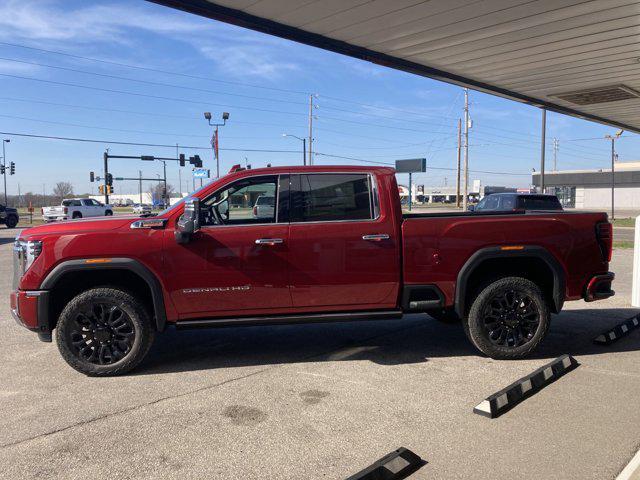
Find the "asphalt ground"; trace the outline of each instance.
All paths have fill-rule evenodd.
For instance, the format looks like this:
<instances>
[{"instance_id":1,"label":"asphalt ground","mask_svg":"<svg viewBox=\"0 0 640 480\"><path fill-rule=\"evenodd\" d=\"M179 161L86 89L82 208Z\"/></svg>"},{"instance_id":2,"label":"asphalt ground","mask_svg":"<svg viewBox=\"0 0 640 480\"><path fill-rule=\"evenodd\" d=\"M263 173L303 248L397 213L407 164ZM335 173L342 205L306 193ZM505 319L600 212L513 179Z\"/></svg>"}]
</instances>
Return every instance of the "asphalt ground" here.
<instances>
[{"instance_id":1,"label":"asphalt ground","mask_svg":"<svg viewBox=\"0 0 640 480\"><path fill-rule=\"evenodd\" d=\"M616 250L611 269L617 272L616 297L596 303L572 302L553 322L548 338L535 356L524 361L495 361L481 356L469 345L460 326L441 324L424 315L412 315L403 320L294 326L252 327L177 332L172 329L159 337L145 362L130 376L102 379L85 377L64 364L54 344L40 343L34 334L15 324L9 313L10 261L13 231L0 230L0 327L0 478L75 479L97 478L140 479L344 479L401 445L410 449L429 462L410 479L614 479L640 448L640 411L637 406L640 389L640 329L610 346L593 345L593 337L638 312L629 307L632 250ZM573 354L582 365L502 416L492 420L472 413L472 408L484 398L564 353Z\"/></svg>"}]
</instances>

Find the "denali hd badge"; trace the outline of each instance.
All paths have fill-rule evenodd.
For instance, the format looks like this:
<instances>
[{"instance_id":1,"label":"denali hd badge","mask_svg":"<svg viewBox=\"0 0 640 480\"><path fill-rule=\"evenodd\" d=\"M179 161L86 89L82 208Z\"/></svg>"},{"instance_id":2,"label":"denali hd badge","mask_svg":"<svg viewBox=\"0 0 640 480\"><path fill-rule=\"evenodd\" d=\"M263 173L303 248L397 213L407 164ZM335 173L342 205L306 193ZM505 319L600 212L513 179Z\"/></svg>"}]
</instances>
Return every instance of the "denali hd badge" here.
<instances>
[{"instance_id":1,"label":"denali hd badge","mask_svg":"<svg viewBox=\"0 0 640 480\"><path fill-rule=\"evenodd\" d=\"M246 291L250 289L250 285L244 285L240 286L218 287L194 288L190 288L181 290L184 294L197 293L207 293L237 291Z\"/></svg>"}]
</instances>

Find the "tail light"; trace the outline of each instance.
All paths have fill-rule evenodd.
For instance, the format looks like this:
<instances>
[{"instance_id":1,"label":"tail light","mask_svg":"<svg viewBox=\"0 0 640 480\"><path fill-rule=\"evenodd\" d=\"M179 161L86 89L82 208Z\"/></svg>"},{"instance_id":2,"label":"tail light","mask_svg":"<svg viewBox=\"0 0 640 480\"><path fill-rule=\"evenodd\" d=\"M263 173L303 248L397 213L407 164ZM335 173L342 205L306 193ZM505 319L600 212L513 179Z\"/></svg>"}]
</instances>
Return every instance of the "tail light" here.
<instances>
[{"instance_id":1,"label":"tail light","mask_svg":"<svg viewBox=\"0 0 640 480\"><path fill-rule=\"evenodd\" d=\"M613 227L611 223L607 222L601 222L596 225L596 236L603 258L608 262L610 262L612 257L613 235Z\"/></svg>"},{"instance_id":2,"label":"tail light","mask_svg":"<svg viewBox=\"0 0 640 480\"><path fill-rule=\"evenodd\" d=\"M68 214L68 208L66 207L64 207L64 213L65 215Z\"/></svg>"},{"instance_id":3,"label":"tail light","mask_svg":"<svg viewBox=\"0 0 640 480\"><path fill-rule=\"evenodd\" d=\"M258 213L258 211L257 206L254 206L253 209L253 215L257 217Z\"/></svg>"},{"instance_id":4,"label":"tail light","mask_svg":"<svg viewBox=\"0 0 640 480\"><path fill-rule=\"evenodd\" d=\"M41 208L41 212L43 216L44 214L44 208Z\"/></svg>"}]
</instances>

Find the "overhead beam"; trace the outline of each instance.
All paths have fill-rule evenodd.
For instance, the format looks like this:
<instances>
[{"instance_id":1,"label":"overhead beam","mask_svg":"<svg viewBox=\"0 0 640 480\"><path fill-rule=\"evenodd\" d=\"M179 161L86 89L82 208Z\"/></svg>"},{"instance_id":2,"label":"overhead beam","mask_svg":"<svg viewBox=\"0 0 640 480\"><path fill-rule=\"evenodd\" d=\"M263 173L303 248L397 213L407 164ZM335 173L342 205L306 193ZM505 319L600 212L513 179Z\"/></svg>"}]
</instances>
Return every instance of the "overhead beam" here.
<instances>
[{"instance_id":1,"label":"overhead beam","mask_svg":"<svg viewBox=\"0 0 640 480\"><path fill-rule=\"evenodd\" d=\"M219 5L203 0L147 0L147 1L238 26L349 56L383 66L400 70L433 79L469 88L545 109L551 111L620 128L630 132L640 133L640 129L631 125L601 116L582 112L568 107L503 88L456 74L358 46L276 22L235 9Z\"/></svg>"}]
</instances>

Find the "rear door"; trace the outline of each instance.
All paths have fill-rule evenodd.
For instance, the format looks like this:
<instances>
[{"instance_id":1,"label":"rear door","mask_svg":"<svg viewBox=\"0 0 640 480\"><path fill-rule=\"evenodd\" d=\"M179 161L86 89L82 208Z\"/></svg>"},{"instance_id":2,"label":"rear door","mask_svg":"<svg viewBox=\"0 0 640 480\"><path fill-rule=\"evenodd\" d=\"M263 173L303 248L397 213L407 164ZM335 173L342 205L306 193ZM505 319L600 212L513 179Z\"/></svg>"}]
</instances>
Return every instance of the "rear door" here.
<instances>
[{"instance_id":1,"label":"rear door","mask_svg":"<svg viewBox=\"0 0 640 480\"><path fill-rule=\"evenodd\" d=\"M391 308L396 304L400 274L399 267L399 249L400 241L394 229L393 219L390 213L381 214L374 176L367 173L315 173L291 176L291 212L289 236L290 274L291 295L294 307L329 307L350 309Z\"/></svg>"}]
</instances>

